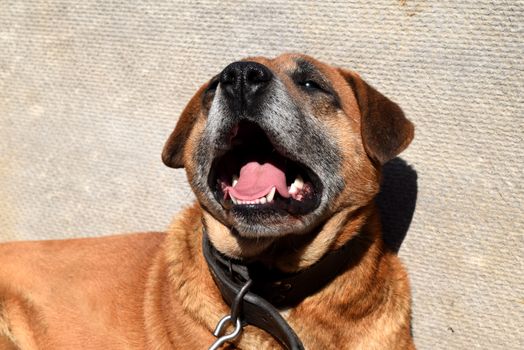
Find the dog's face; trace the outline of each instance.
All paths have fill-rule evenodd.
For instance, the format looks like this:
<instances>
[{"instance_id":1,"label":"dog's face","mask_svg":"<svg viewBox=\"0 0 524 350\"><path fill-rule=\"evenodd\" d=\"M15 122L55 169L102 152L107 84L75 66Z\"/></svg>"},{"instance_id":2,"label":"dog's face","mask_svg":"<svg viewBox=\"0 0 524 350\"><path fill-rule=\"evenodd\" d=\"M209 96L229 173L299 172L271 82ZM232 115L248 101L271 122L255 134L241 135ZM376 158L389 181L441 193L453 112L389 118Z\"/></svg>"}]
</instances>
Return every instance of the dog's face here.
<instances>
[{"instance_id":1,"label":"dog's face","mask_svg":"<svg viewBox=\"0 0 524 350\"><path fill-rule=\"evenodd\" d=\"M394 157L409 144L413 136L413 126L404 116L400 108L365 83L357 74L327 65L305 55L287 54L273 59L257 57L233 63L199 89L182 114L164 149L163 162L170 167L185 167L191 185L204 210L230 230L231 234L246 239L260 239L311 232L343 208L357 209L369 203L379 190L380 165Z\"/></svg>"}]
</instances>

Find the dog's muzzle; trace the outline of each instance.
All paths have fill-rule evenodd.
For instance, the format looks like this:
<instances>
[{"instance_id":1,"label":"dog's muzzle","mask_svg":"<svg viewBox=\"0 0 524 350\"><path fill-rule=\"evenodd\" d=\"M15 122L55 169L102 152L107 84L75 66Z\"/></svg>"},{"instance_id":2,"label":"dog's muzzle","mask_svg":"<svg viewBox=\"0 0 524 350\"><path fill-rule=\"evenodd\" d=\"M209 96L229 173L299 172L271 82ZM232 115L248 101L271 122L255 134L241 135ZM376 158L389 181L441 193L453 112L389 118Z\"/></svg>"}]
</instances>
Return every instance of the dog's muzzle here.
<instances>
[{"instance_id":1,"label":"dog's muzzle","mask_svg":"<svg viewBox=\"0 0 524 350\"><path fill-rule=\"evenodd\" d=\"M221 152L214 156L208 176L208 184L216 200L236 217L246 217L255 215L258 219L290 215L297 216L309 213L318 207L322 190L321 180L308 166L295 160L291 154L286 154L284 132L280 132L280 139L270 138L270 134L275 134L275 130L282 130L279 125L282 119L270 111L281 105L275 97L278 92L276 87L279 83L273 73L265 66L256 62L243 61L230 64L219 74L220 94L219 106L220 114L219 140Z\"/></svg>"}]
</instances>

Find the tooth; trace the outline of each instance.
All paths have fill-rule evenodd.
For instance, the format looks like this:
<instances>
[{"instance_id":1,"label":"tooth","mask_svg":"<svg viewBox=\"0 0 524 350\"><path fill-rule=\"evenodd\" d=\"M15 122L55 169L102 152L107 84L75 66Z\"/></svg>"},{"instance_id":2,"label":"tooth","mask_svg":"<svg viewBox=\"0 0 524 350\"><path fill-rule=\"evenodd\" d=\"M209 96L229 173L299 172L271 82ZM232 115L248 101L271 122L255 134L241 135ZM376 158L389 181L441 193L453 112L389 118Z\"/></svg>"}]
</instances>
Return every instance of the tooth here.
<instances>
[{"instance_id":1,"label":"tooth","mask_svg":"<svg viewBox=\"0 0 524 350\"><path fill-rule=\"evenodd\" d=\"M262 197L258 200L260 200L260 204L265 204L267 201L266 197Z\"/></svg>"},{"instance_id":2,"label":"tooth","mask_svg":"<svg viewBox=\"0 0 524 350\"><path fill-rule=\"evenodd\" d=\"M238 180L238 176L234 175L232 178L232 187L235 187L236 183L237 185Z\"/></svg>"},{"instance_id":3,"label":"tooth","mask_svg":"<svg viewBox=\"0 0 524 350\"><path fill-rule=\"evenodd\" d=\"M303 188L304 184L304 182L301 176L299 175L298 175L295 180L293 184L294 186L295 184L296 189L301 190Z\"/></svg>"},{"instance_id":4,"label":"tooth","mask_svg":"<svg viewBox=\"0 0 524 350\"><path fill-rule=\"evenodd\" d=\"M260 204L260 199L257 199L255 200L254 201L255 204Z\"/></svg>"},{"instance_id":5,"label":"tooth","mask_svg":"<svg viewBox=\"0 0 524 350\"><path fill-rule=\"evenodd\" d=\"M272 187L272 188L268 195L266 196L267 200L268 203L272 202L274 197L276 188L274 187Z\"/></svg>"},{"instance_id":6,"label":"tooth","mask_svg":"<svg viewBox=\"0 0 524 350\"><path fill-rule=\"evenodd\" d=\"M239 202L235 197L230 194L231 199L232 201L235 205L239 203Z\"/></svg>"},{"instance_id":7,"label":"tooth","mask_svg":"<svg viewBox=\"0 0 524 350\"><path fill-rule=\"evenodd\" d=\"M298 191L297 190L295 183L294 183L289 187L288 191L290 194L294 194Z\"/></svg>"}]
</instances>

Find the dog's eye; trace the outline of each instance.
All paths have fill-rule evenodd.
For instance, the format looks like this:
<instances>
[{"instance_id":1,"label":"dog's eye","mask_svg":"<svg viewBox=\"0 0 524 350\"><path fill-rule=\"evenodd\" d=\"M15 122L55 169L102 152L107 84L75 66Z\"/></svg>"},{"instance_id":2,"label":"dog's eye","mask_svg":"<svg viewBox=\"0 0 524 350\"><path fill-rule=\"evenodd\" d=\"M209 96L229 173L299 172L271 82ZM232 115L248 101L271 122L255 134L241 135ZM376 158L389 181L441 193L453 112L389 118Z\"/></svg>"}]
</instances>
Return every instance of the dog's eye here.
<instances>
[{"instance_id":1,"label":"dog's eye","mask_svg":"<svg viewBox=\"0 0 524 350\"><path fill-rule=\"evenodd\" d=\"M319 90L323 90L321 86L317 83L314 81L310 80L306 80L306 81L300 83L300 87L301 85L305 90L312 91Z\"/></svg>"}]
</instances>

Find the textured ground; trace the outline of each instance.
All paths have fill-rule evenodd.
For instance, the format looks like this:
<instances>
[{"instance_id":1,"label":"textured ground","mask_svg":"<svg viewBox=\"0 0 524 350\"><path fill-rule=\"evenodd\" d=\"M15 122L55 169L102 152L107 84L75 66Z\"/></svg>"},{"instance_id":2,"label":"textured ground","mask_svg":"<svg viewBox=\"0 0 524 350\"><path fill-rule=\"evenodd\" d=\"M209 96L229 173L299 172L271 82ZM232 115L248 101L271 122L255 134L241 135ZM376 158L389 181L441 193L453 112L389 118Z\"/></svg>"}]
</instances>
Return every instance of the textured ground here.
<instances>
[{"instance_id":1,"label":"textured ground","mask_svg":"<svg viewBox=\"0 0 524 350\"><path fill-rule=\"evenodd\" d=\"M523 1L352 1L348 2L272 1L172 1L137 4L132 1L0 1L0 240L92 236L127 231L164 229L174 213L193 198L182 171L167 169L160 161L161 148L181 110L197 87L229 62L250 54L272 56L284 51L305 52L326 61L359 71L370 83L399 103L417 127L416 140L407 151L387 167L383 197L384 220L388 225L387 239L395 246L402 242L399 252L409 270L413 288L413 330L418 349L524 349L524 175L523 27L524 7Z\"/></svg>"}]
</instances>

